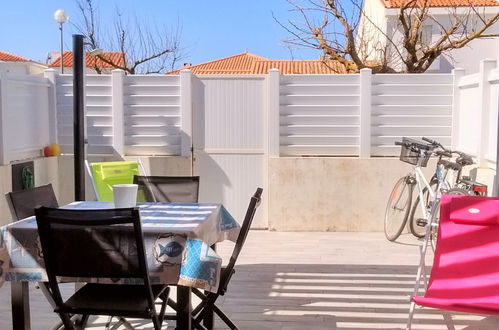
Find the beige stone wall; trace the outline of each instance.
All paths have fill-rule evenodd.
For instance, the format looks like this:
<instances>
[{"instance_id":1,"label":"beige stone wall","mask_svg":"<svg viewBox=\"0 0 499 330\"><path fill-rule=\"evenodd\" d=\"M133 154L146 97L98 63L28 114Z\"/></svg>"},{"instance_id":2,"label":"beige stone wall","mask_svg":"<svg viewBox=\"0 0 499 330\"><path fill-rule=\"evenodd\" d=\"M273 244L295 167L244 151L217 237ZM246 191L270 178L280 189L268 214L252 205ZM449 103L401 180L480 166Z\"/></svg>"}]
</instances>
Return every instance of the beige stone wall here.
<instances>
[{"instance_id":1,"label":"beige stone wall","mask_svg":"<svg viewBox=\"0 0 499 330\"><path fill-rule=\"evenodd\" d=\"M411 170L411 165L402 163L396 158L373 158L369 159L326 157L287 158L270 158L268 172L269 176L268 187L264 197L268 199L269 207L268 219L270 230L285 231L382 231L385 205L389 193L396 180ZM73 156L61 156L35 159L35 177L36 185L52 183L60 204L66 204L74 200L73 175ZM179 157L139 157L149 175L191 175L191 158ZM0 226L10 222L11 216L4 195L11 190L11 166L0 166ZM478 180L491 185L493 178L493 170L478 170ZM86 190L88 200L96 199L88 179ZM112 160L106 157L90 158L90 162ZM435 165L430 164L426 169L428 177ZM138 157L127 157L128 161Z\"/></svg>"},{"instance_id":2,"label":"beige stone wall","mask_svg":"<svg viewBox=\"0 0 499 330\"><path fill-rule=\"evenodd\" d=\"M269 158L269 226L270 230L285 231L382 231L386 201L393 186L396 181L411 170L411 165L400 162L397 158L373 158L369 159L325 157L309 157L305 158ZM431 171L432 166L428 166L427 170Z\"/></svg>"}]
</instances>

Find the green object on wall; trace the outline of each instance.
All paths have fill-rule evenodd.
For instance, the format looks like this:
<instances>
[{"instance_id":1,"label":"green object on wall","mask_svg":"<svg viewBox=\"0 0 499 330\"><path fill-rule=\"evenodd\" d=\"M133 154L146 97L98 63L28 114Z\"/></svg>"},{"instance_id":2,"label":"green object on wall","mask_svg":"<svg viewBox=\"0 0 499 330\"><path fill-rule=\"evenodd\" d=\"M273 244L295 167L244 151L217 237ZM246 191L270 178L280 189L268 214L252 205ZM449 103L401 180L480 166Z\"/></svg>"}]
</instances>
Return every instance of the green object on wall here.
<instances>
[{"instance_id":1,"label":"green object on wall","mask_svg":"<svg viewBox=\"0 0 499 330\"><path fill-rule=\"evenodd\" d=\"M134 161L119 161L117 162L97 162L91 164L93 178L96 190L99 196L99 201L113 201L113 193L112 186L115 184L132 184L134 175L139 175L139 169L138 162Z\"/></svg>"},{"instance_id":2,"label":"green object on wall","mask_svg":"<svg viewBox=\"0 0 499 330\"><path fill-rule=\"evenodd\" d=\"M34 187L34 176L32 172L29 167L23 167L22 170L22 186L23 190L30 189Z\"/></svg>"}]
</instances>

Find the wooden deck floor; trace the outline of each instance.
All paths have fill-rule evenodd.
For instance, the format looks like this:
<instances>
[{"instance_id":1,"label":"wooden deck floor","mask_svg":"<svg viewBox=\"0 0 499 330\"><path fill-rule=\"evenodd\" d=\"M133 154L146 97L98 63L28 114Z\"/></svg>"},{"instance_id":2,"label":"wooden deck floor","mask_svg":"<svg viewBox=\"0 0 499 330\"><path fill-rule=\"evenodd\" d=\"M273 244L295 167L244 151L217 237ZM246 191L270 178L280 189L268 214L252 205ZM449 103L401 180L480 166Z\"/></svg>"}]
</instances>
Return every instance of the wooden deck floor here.
<instances>
[{"instance_id":1,"label":"wooden deck floor","mask_svg":"<svg viewBox=\"0 0 499 330\"><path fill-rule=\"evenodd\" d=\"M412 291L418 259L418 242L407 234L399 244L387 242L382 233L295 233L252 231L240 259L236 274L231 283L228 293L219 304L242 329L316 330L323 329L404 329L408 313L408 297ZM499 317L461 314L449 314L453 322L445 321L441 311L427 309L417 309L413 329L467 329L499 329ZM31 296L32 330L46 330L57 320L39 290L32 289ZM11 329L10 301L10 287L8 281L0 290L0 329ZM102 318L92 318L91 330L103 330L106 319ZM229 255L232 245L228 243L219 244L219 252L224 258ZM151 325L137 320L138 329L152 329ZM218 321L216 329L226 329Z\"/></svg>"}]
</instances>

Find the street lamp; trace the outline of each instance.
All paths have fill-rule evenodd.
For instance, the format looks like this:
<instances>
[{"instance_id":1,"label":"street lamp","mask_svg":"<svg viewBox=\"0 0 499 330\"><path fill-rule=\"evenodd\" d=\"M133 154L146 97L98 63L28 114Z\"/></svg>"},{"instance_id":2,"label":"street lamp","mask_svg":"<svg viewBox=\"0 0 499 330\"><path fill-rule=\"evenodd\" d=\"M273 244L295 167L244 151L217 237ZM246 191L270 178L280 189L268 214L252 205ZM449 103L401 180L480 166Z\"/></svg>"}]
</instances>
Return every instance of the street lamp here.
<instances>
[{"instance_id":1,"label":"street lamp","mask_svg":"<svg viewBox=\"0 0 499 330\"><path fill-rule=\"evenodd\" d=\"M60 61L61 75L63 72L63 25L69 18L67 14L64 10L60 9L57 9L54 14L54 18L57 23L59 23L60 35L60 44L61 48Z\"/></svg>"}]
</instances>

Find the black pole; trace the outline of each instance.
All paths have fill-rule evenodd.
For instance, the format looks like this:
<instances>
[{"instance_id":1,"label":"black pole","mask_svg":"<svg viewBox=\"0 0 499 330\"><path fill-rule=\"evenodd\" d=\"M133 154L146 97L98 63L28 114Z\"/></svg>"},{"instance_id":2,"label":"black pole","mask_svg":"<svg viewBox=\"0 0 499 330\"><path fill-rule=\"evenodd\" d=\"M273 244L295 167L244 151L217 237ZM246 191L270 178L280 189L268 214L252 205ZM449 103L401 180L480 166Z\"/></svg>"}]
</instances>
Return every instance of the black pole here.
<instances>
[{"instance_id":1,"label":"black pole","mask_svg":"<svg viewBox=\"0 0 499 330\"><path fill-rule=\"evenodd\" d=\"M75 201L81 201L85 200L85 168L84 129L84 49L83 35L74 34L73 37L73 116L74 138L74 174L75 196Z\"/></svg>"}]
</instances>

